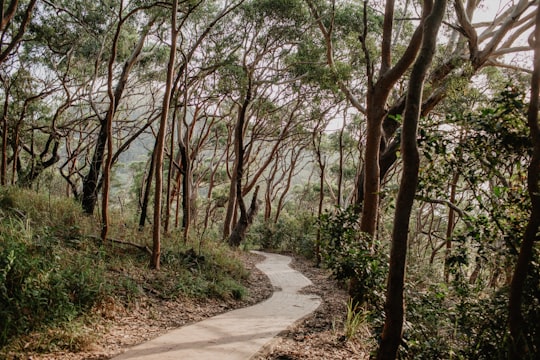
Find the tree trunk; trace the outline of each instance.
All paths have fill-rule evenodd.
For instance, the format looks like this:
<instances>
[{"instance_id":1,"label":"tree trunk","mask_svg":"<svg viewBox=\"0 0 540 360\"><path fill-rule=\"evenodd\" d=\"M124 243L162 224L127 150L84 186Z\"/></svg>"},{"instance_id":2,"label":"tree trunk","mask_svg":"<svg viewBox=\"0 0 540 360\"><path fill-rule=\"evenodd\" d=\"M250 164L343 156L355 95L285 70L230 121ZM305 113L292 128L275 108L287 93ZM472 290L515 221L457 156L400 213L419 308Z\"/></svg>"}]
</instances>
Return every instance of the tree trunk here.
<instances>
[{"instance_id":1,"label":"tree trunk","mask_svg":"<svg viewBox=\"0 0 540 360\"><path fill-rule=\"evenodd\" d=\"M155 153L154 157L155 161L155 189L153 225L153 245L150 266L156 270L160 270L161 238L161 211L162 199L163 177L163 157L166 133L167 131L167 123L174 73L176 56L177 40L179 31L177 27L177 22L178 0L173 0L171 16L171 45L167 70L167 76L163 98L162 109Z\"/></svg>"},{"instance_id":2,"label":"tree trunk","mask_svg":"<svg viewBox=\"0 0 540 360\"><path fill-rule=\"evenodd\" d=\"M104 243L107 238L109 227L109 214L108 210L109 206L109 201L111 170L113 154L113 150L112 127L115 111L117 107L115 95L113 91L113 79L114 63L116 60L118 44L122 23L123 1L120 1L119 10L119 20L113 40L110 58L108 64L107 89L107 93L109 100L109 105L105 121L105 133L107 152L107 156L103 172L103 183L102 206L102 221L101 238Z\"/></svg>"},{"instance_id":3,"label":"tree trunk","mask_svg":"<svg viewBox=\"0 0 540 360\"><path fill-rule=\"evenodd\" d=\"M540 12L537 8L536 19L536 26L534 34L534 65L531 83L531 90L530 103L528 111L528 123L533 150L531 161L528 168L528 177L527 182L529 195L531 199L531 212L521 245L515 269L510 286L509 309L509 326L512 343L511 353L513 358L528 358L532 350L527 347L526 336L523 332L523 316L521 312L524 285L533 254L534 244L539 238L538 234L540 229L540 129L538 118L540 89Z\"/></svg>"},{"instance_id":4,"label":"tree trunk","mask_svg":"<svg viewBox=\"0 0 540 360\"><path fill-rule=\"evenodd\" d=\"M139 219L139 231L143 230L145 225L147 216L147 212L151 190L152 180L154 175L155 163L154 158L155 160L155 155L157 144L157 139L156 139L152 153L149 167L144 188L144 191L142 195L143 199L140 205L141 207L141 213Z\"/></svg>"},{"instance_id":5,"label":"tree trunk","mask_svg":"<svg viewBox=\"0 0 540 360\"><path fill-rule=\"evenodd\" d=\"M236 182L237 184L237 172L236 168L238 164L235 162L231 178L231 184L229 190L229 194L227 204L226 212L224 220L223 231L223 239L227 239L231 234L234 215L236 211L237 199Z\"/></svg>"},{"instance_id":6,"label":"tree trunk","mask_svg":"<svg viewBox=\"0 0 540 360\"><path fill-rule=\"evenodd\" d=\"M256 186L252 199L251 204L249 210L245 210L245 204L239 206L241 210L239 219L232 231L230 236L228 239L228 244L232 247L238 247L243 241L248 228L251 225L258 210L258 201L257 197L259 189L259 186ZM243 198L239 198L239 201L243 202Z\"/></svg>"},{"instance_id":7,"label":"tree trunk","mask_svg":"<svg viewBox=\"0 0 540 360\"><path fill-rule=\"evenodd\" d=\"M166 199L165 219L164 230L165 233L169 233L171 211L172 199L171 200L172 192L172 184L174 165L174 140L175 136L174 136L176 121L176 112L174 112L172 116L171 126L171 130L169 156L169 163L167 176Z\"/></svg>"},{"instance_id":8,"label":"tree trunk","mask_svg":"<svg viewBox=\"0 0 540 360\"><path fill-rule=\"evenodd\" d=\"M60 159L58 152L60 145L59 141L56 137L56 135L49 135L47 142L43 151L39 154L39 158L35 160L38 156L32 154L32 164L30 170L26 171L22 173L17 181L18 184L23 187L31 188L33 183L43 172L45 170L57 163ZM48 159L44 158L48 157ZM51 148L52 143L52 150Z\"/></svg>"},{"instance_id":9,"label":"tree trunk","mask_svg":"<svg viewBox=\"0 0 540 360\"><path fill-rule=\"evenodd\" d=\"M444 270L444 278L446 283L448 283L450 278L450 273L448 267L448 260L450 256L452 247L452 236L455 225L455 210L451 207L449 207L448 220L446 231L445 251ZM453 176L450 191L450 201L453 205L455 202L457 185L459 178L459 173L455 172Z\"/></svg>"},{"instance_id":10,"label":"tree trunk","mask_svg":"<svg viewBox=\"0 0 540 360\"><path fill-rule=\"evenodd\" d=\"M337 205L339 209L343 204L342 196L343 190L343 176L344 168L343 170L344 164L344 146L343 141L344 133L346 126L346 120L344 115L342 127L339 134L339 168L338 173L337 196Z\"/></svg>"},{"instance_id":11,"label":"tree trunk","mask_svg":"<svg viewBox=\"0 0 540 360\"><path fill-rule=\"evenodd\" d=\"M192 188L191 179L191 163L188 152L188 149L183 141L179 140L179 148L181 161L182 189L182 226L184 237L184 242L188 241L189 232L190 228L192 211L191 206L191 200L192 196L191 192Z\"/></svg>"},{"instance_id":12,"label":"tree trunk","mask_svg":"<svg viewBox=\"0 0 540 360\"><path fill-rule=\"evenodd\" d=\"M240 216L233 230L228 238L228 244L236 248L243 241L245 233L252 220L249 215L255 215L247 212L243 198L242 185L244 166L244 158L245 154L244 143L244 130L247 119L247 111L252 99L252 77L251 70L245 66L244 69L248 82L244 100L240 109L235 130L235 164L232 178L235 179L234 185L235 189L236 202L240 211ZM257 190L252 201L253 210L256 211L256 200ZM231 198L229 198L229 208L231 205ZM231 190L230 195L233 195Z\"/></svg>"},{"instance_id":13,"label":"tree trunk","mask_svg":"<svg viewBox=\"0 0 540 360\"><path fill-rule=\"evenodd\" d=\"M419 154L417 140L417 135L425 76L432 61L436 48L436 39L439 28L445 13L446 5L446 0L436 0L434 6L431 1L424 1L424 13L430 13L424 23L422 47L412 69L407 96L406 107L403 122L403 129L401 141L401 150L403 162L403 172L396 204L390 256L390 262L385 305L385 321L377 356L377 360L391 360L396 359L398 347L401 341L404 316L404 290L405 269L410 218L418 181L419 163ZM433 7L432 11L428 10Z\"/></svg>"},{"instance_id":14,"label":"tree trunk","mask_svg":"<svg viewBox=\"0 0 540 360\"><path fill-rule=\"evenodd\" d=\"M289 163L290 167L287 177L286 186L283 188L281 196L279 198L277 205L274 219L274 223L277 223L284 207L286 197L292 185L292 181L299 158L304 149L304 145L296 151L296 155L294 152L291 154L291 158Z\"/></svg>"},{"instance_id":15,"label":"tree trunk","mask_svg":"<svg viewBox=\"0 0 540 360\"><path fill-rule=\"evenodd\" d=\"M86 214L93 214L96 205L100 185L99 180L101 173L104 160L105 148L107 143L108 121L109 117L113 118L117 110L131 71L136 62L143 48L147 34L154 22L153 18L148 24L131 55L125 63L122 70L120 77L114 90L114 100L110 102L108 111L105 119L100 118L100 128L88 174L83 179L83 187L81 203L83 209ZM117 32L119 32L127 18L121 18L117 26ZM110 58L110 62L116 59Z\"/></svg>"},{"instance_id":16,"label":"tree trunk","mask_svg":"<svg viewBox=\"0 0 540 360\"><path fill-rule=\"evenodd\" d=\"M98 182L104 158L105 148L107 140L107 130L105 120L102 120L93 155L89 171L83 179L83 186L81 204L84 212L89 215L93 214L97 202L98 192Z\"/></svg>"},{"instance_id":17,"label":"tree trunk","mask_svg":"<svg viewBox=\"0 0 540 360\"><path fill-rule=\"evenodd\" d=\"M8 121L7 116L9 101L9 91L10 87L9 85L7 90L6 88L4 95L5 97L4 102L4 106L2 116L2 157L0 171L0 186L7 186L7 179L8 157L7 153L8 149Z\"/></svg>"}]
</instances>

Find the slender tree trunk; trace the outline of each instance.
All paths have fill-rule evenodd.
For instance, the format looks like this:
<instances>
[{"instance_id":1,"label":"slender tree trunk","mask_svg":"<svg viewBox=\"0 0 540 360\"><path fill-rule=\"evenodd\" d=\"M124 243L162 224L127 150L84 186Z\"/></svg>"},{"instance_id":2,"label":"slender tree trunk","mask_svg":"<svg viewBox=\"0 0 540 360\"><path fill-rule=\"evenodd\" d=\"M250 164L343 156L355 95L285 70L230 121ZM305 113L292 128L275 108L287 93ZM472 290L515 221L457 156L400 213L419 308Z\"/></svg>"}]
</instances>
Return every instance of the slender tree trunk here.
<instances>
[{"instance_id":1,"label":"slender tree trunk","mask_svg":"<svg viewBox=\"0 0 540 360\"><path fill-rule=\"evenodd\" d=\"M172 192L172 186L171 186L174 169L174 136L176 121L176 117L174 113L171 122L170 140L169 159L169 163L167 176L166 199L165 219L164 228L164 233L169 233L170 220L172 200L171 198Z\"/></svg>"},{"instance_id":2,"label":"slender tree trunk","mask_svg":"<svg viewBox=\"0 0 540 360\"><path fill-rule=\"evenodd\" d=\"M105 149L107 141L107 128L104 122L106 120L103 120L96 140L96 144L90 165L89 171L83 180L83 186L81 204L83 209L86 214L93 214L97 202L98 192L98 183L104 157Z\"/></svg>"},{"instance_id":3,"label":"slender tree trunk","mask_svg":"<svg viewBox=\"0 0 540 360\"><path fill-rule=\"evenodd\" d=\"M112 125L116 107L113 86L113 78L114 64L117 54L118 41L122 25L123 0L121 0L119 6L119 20L113 40L110 58L108 64L107 89L107 93L109 100L109 105L105 121L105 133L107 152L107 156L103 172L102 214L102 221L101 238L104 243L107 238L109 227L109 202L111 170L113 153Z\"/></svg>"},{"instance_id":4,"label":"slender tree trunk","mask_svg":"<svg viewBox=\"0 0 540 360\"><path fill-rule=\"evenodd\" d=\"M206 209L206 215L204 221L204 232L208 229L209 220L211 216L212 210L216 207L211 203L213 203L212 198L213 191L215 184L215 176L219 165L213 166L212 162L210 165L211 170L209 182L208 187L207 201L208 203ZM219 145L218 137L218 133L216 130L216 137L215 144L213 152L214 157L213 155L212 159L217 158L218 145ZM225 155L225 152L222 152L221 158L217 162L218 165Z\"/></svg>"},{"instance_id":5,"label":"slender tree trunk","mask_svg":"<svg viewBox=\"0 0 540 360\"><path fill-rule=\"evenodd\" d=\"M178 228L179 224L180 201L180 194L181 178L181 174L182 173L178 172L176 177L175 186L176 190L175 197L176 206L175 207L175 228Z\"/></svg>"},{"instance_id":6,"label":"slender tree trunk","mask_svg":"<svg viewBox=\"0 0 540 360\"><path fill-rule=\"evenodd\" d=\"M227 239L231 233L233 221L234 221L234 214L236 213L237 195L236 187L237 179L237 169L238 163L236 159L231 178L231 184L229 189L229 193L226 211L224 222L223 235L223 239Z\"/></svg>"},{"instance_id":7,"label":"slender tree trunk","mask_svg":"<svg viewBox=\"0 0 540 360\"><path fill-rule=\"evenodd\" d=\"M382 135L382 111L384 108L384 103L379 103L381 98L377 94L373 94L376 99L370 100L376 103L370 106L367 122L367 130L365 155L364 193L360 226L360 231L367 234L373 239L376 234L376 228L379 206L380 180L380 169L379 164L380 146Z\"/></svg>"},{"instance_id":8,"label":"slender tree trunk","mask_svg":"<svg viewBox=\"0 0 540 360\"><path fill-rule=\"evenodd\" d=\"M519 254L510 286L509 311L509 325L512 343L512 358L528 358L532 350L527 347L526 338L524 332L524 322L521 310L524 286L533 253L534 243L539 240L540 222L540 125L538 119L540 89L540 9L537 8L536 19L536 26L534 34L534 65L531 83L531 90L530 103L528 111L528 123L533 150L531 161L528 168L528 177L527 182L529 195L531 199L531 212L521 245Z\"/></svg>"},{"instance_id":9,"label":"slender tree trunk","mask_svg":"<svg viewBox=\"0 0 540 360\"><path fill-rule=\"evenodd\" d=\"M6 90L4 95L5 97L3 106L4 105L2 117L2 158L0 172L0 185L3 186L7 185L7 179L8 157L8 133L9 129L8 124L7 114L9 102L9 95L10 85Z\"/></svg>"},{"instance_id":10,"label":"slender tree trunk","mask_svg":"<svg viewBox=\"0 0 540 360\"><path fill-rule=\"evenodd\" d=\"M191 163L189 158L188 149L183 140L179 140L179 148L181 161L182 189L182 226L184 237L184 241L187 243L188 239L191 221Z\"/></svg>"},{"instance_id":11,"label":"slender tree trunk","mask_svg":"<svg viewBox=\"0 0 540 360\"><path fill-rule=\"evenodd\" d=\"M233 176L235 183L230 186L234 185L235 191L236 202L240 211L240 217L236 223L234 228L227 240L229 244L234 247L238 247L243 240L246 231L251 222L250 219L251 212L248 214L244 201L242 191L242 184L244 169L244 159L245 155L244 140L244 130L247 119L247 111L252 99L252 87L251 70L245 66L244 69L248 82L245 97L239 112L235 130L235 136L234 140L235 146L235 163ZM253 197L252 203L253 211L257 210L256 206L257 200L256 201L257 190ZM229 207L230 205L231 199L229 199Z\"/></svg>"},{"instance_id":12,"label":"slender tree trunk","mask_svg":"<svg viewBox=\"0 0 540 360\"><path fill-rule=\"evenodd\" d=\"M277 157L270 171L270 173L266 181L265 203L264 220L266 222L270 221L272 210L272 202L275 197L273 194L276 189L275 179L278 172L278 160Z\"/></svg>"},{"instance_id":13,"label":"slender tree trunk","mask_svg":"<svg viewBox=\"0 0 540 360\"><path fill-rule=\"evenodd\" d=\"M432 61L436 48L437 34L446 10L446 0L435 0L434 6L431 0L426 0L424 4L425 9L433 8L424 25L422 45L419 55L412 69L407 96L406 107L403 122L403 126L401 151L403 160L403 172L397 199L391 248L390 261L385 307L385 321L377 356L377 360L396 360L399 345L401 341L404 317L404 290L405 269L410 218L418 181L419 163L419 154L417 140L417 135L425 76Z\"/></svg>"},{"instance_id":14,"label":"slender tree trunk","mask_svg":"<svg viewBox=\"0 0 540 360\"><path fill-rule=\"evenodd\" d=\"M155 191L153 225L153 245L150 266L156 270L160 270L161 238L161 211L162 199L163 177L163 157L165 141L165 137L167 130L167 122L174 75L178 33L177 22L178 0L173 0L171 16L171 45L167 70L166 84L163 98L162 111L160 121L160 125L157 138L157 144L155 154Z\"/></svg>"},{"instance_id":15,"label":"slender tree trunk","mask_svg":"<svg viewBox=\"0 0 540 360\"><path fill-rule=\"evenodd\" d=\"M444 268L444 274L445 282L448 283L449 281L450 273L448 267L448 260L450 256L452 247L452 236L455 224L455 210L451 207L449 207L448 220L446 231L445 253ZM450 191L450 203L455 204L456 193L457 185L459 178L459 173L456 171L453 176Z\"/></svg>"},{"instance_id":16,"label":"slender tree trunk","mask_svg":"<svg viewBox=\"0 0 540 360\"><path fill-rule=\"evenodd\" d=\"M303 147L297 151L296 154L292 153L290 163L289 161L290 166L285 187L283 188L281 196L280 196L276 207L276 211L274 219L274 223L277 223L281 214L282 209L283 210L286 197L291 187L292 183L293 176L295 175L295 169L297 165L298 160L300 156L303 151L304 147Z\"/></svg>"},{"instance_id":17,"label":"slender tree trunk","mask_svg":"<svg viewBox=\"0 0 540 360\"><path fill-rule=\"evenodd\" d=\"M131 71L136 62L143 48L147 34L154 22L152 18L147 25L136 46L131 55L125 63L114 91L114 101L111 102L105 119L100 118L100 128L97 139L88 174L83 179L83 187L81 203L83 210L86 214L93 214L97 201L100 184L99 180L102 170L106 145L107 144L108 118L113 117L116 113ZM117 26L117 34L120 30L127 18L121 18ZM111 54L110 62L115 61L115 57Z\"/></svg>"},{"instance_id":18,"label":"slender tree trunk","mask_svg":"<svg viewBox=\"0 0 540 360\"><path fill-rule=\"evenodd\" d=\"M317 136L317 133L313 133L312 142L316 157L317 163L319 167L320 174L319 183L319 198L317 216L318 219L321 220L322 216L324 200L324 183L326 162L324 160L321 153L321 139L322 135ZM320 266L321 260L321 230L319 225L317 231L315 245L315 252L316 266Z\"/></svg>"},{"instance_id":19,"label":"slender tree trunk","mask_svg":"<svg viewBox=\"0 0 540 360\"><path fill-rule=\"evenodd\" d=\"M228 240L228 244L232 247L238 247L243 241L245 237L247 230L252 223L256 214L258 210L258 202L257 195L258 197L259 186L256 186L254 192L249 210L246 210L243 198L239 198L240 203L240 217L233 230Z\"/></svg>"},{"instance_id":20,"label":"slender tree trunk","mask_svg":"<svg viewBox=\"0 0 540 360\"><path fill-rule=\"evenodd\" d=\"M147 213L151 191L152 181L154 175L155 163L155 156L157 145L157 139L156 139L152 153L150 162L148 172L144 186L142 197L141 208L141 213L139 219L139 231L143 231L146 221L147 217Z\"/></svg>"},{"instance_id":21,"label":"slender tree trunk","mask_svg":"<svg viewBox=\"0 0 540 360\"><path fill-rule=\"evenodd\" d=\"M317 215L319 220L321 220L323 211L324 199L324 187L325 167L325 163L319 160L319 165L321 174L320 178L319 189L319 194L318 211ZM321 230L319 225L317 228L315 250L316 266L319 267L321 263Z\"/></svg>"},{"instance_id":22,"label":"slender tree trunk","mask_svg":"<svg viewBox=\"0 0 540 360\"><path fill-rule=\"evenodd\" d=\"M343 141L344 133L346 126L346 119L343 120L343 125L340 131L339 138L339 163L338 184L337 195L337 206L342 208L343 204L343 194L342 196L343 190L343 176L344 168L343 170L344 164L344 146Z\"/></svg>"}]
</instances>

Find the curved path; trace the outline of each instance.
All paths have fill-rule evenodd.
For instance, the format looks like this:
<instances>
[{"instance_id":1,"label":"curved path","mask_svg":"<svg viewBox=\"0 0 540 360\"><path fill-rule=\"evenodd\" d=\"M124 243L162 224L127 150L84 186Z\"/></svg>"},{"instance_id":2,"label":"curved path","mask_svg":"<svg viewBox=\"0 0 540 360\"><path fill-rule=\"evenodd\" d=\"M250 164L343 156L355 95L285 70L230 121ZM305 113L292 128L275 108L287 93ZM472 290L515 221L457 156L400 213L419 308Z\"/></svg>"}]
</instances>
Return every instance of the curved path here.
<instances>
[{"instance_id":1,"label":"curved path","mask_svg":"<svg viewBox=\"0 0 540 360\"><path fill-rule=\"evenodd\" d=\"M315 295L305 295L297 293L300 289L311 284L310 280L288 266L292 258L282 255L259 252L255 252L267 258L256 266L268 276L275 290L274 294L267 300L253 306L232 311L174 330L166 334L137 346L114 358L116 360L131 360L138 359L143 360L180 359L215 360L243 360L248 359L280 332L284 330L298 320L313 312L320 304L320 298Z\"/></svg>"}]
</instances>

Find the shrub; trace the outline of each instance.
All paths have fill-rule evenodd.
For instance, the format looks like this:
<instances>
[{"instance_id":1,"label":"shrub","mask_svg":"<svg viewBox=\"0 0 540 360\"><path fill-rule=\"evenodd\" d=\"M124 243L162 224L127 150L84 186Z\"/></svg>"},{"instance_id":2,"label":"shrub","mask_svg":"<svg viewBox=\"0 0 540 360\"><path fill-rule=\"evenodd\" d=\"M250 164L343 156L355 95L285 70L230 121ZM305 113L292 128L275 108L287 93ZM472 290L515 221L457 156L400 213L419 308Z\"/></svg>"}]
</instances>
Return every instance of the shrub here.
<instances>
[{"instance_id":1,"label":"shrub","mask_svg":"<svg viewBox=\"0 0 540 360\"><path fill-rule=\"evenodd\" d=\"M314 256L316 224L315 218L309 213L304 213L300 212L293 216L284 212L277 222L260 220L252 226L247 239L252 243L264 249L292 252L310 258Z\"/></svg>"},{"instance_id":2,"label":"shrub","mask_svg":"<svg viewBox=\"0 0 540 360\"><path fill-rule=\"evenodd\" d=\"M337 209L335 213L326 212L320 219L321 235L321 254L324 265L331 270L337 280L346 280L354 277L358 278L358 301L372 306L379 307L384 297L383 291L387 270L387 261L381 253L373 250L379 247L377 242L366 238L359 230L358 213L350 206L346 209Z\"/></svg>"},{"instance_id":3,"label":"shrub","mask_svg":"<svg viewBox=\"0 0 540 360\"><path fill-rule=\"evenodd\" d=\"M33 331L45 325L52 325L71 320L93 306L105 293L103 272L105 265L94 262L84 253L60 251L55 250L55 245L49 237L34 237L30 239L25 235L28 231L22 221L17 225L11 222L7 224L0 224L3 240L0 245L0 345L5 345L11 337Z\"/></svg>"}]
</instances>

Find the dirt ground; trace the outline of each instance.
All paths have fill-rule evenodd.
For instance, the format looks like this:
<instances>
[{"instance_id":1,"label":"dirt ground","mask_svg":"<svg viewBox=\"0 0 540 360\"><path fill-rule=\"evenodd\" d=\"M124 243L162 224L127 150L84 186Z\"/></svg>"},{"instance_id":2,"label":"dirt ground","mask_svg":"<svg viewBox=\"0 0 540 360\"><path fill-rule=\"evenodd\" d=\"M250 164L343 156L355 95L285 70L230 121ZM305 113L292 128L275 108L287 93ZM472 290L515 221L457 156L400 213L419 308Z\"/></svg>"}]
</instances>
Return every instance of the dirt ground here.
<instances>
[{"instance_id":1,"label":"dirt ground","mask_svg":"<svg viewBox=\"0 0 540 360\"><path fill-rule=\"evenodd\" d=\"M263 259L257 255L247 253L242 255L243 260L251 274L246 284L249 294L243 301L233 301L213 300L197 301L187 298L170 301L161 300L149 294L138 300L136 305L128 309L116 305L112 299L94 310L102 315L89 328L79 330L87 333L87 344L82 352L58 352L46 354L27 354L23 357L14 355L13 359L56 360L110 359L127 348L153 338L175 328L204 319L236 308L249 306L268 298L272 292L272 287L267 278L254 265ZM344 319L346 315L346 302L347 296L345 290L324 271L315 267L307 260L295 259L291 265L308 277L314 283L305 292L319 295L323 301L320 307L312 314L282 333L255 356L255 360L272 359L276 360L309 359L369 359L369 354L369 332L362 326L355 338L346 340L344 334Z\"/></svg>"}]
</instances>

